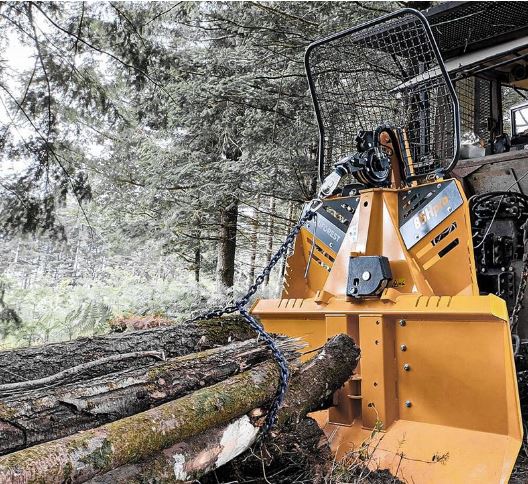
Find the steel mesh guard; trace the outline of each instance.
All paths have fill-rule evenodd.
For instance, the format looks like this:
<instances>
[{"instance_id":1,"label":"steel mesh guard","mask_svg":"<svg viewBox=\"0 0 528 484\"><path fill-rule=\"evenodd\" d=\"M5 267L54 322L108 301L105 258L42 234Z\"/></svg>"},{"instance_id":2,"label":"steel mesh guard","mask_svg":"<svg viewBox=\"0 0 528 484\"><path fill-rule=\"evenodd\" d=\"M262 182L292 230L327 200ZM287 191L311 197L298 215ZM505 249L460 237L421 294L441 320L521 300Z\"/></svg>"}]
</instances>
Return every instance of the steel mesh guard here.
<instances>
[{"instance_id":1,"label":"steel mesh guard","mask_svg":"<svg viewBox=\"0 0 528 484\"><path fill-rule=\"evenodd\" d=\"M490 136L488 125L488 118L492 117L491 108L491 81L475 77L468 77L456 81L455 88L459 102L460 108L460 120L461 138L467 140L482 139L487 140Z\"/></svg>"},{"instance_id":2,"label":"steel mesh guard","mask_svg":"<svg viewBox=\"0 0 528 484\"><path fill-rule=\"evenodd\" d=\"M404 166L405 181L428 178L433 174L442 175L450 170L457 161L460 143L458 103L456 95L425 17L413 9L404 9L356 27L339 33L311 44L306 51L305 65L320 132L319 161L319 175L322 180L332 164L356 151L356 137L359 131L371 131L382 125L404 129L409 141L413 164Z\"/></svg>"}]
</instances>

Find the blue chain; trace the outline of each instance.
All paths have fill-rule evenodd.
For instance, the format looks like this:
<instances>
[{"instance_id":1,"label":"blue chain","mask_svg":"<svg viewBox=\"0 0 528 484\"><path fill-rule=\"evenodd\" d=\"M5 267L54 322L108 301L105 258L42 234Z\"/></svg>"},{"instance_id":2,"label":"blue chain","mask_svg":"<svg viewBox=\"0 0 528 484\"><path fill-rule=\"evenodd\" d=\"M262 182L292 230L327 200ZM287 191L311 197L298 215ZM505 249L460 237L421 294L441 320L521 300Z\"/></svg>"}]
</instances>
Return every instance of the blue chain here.
<instances>
[{"instance_id":1,"label":"blue chain","mask_svg":"<svg viewBox=\"0 0 528 484\"><path fill-rule=\"evenodd\" d=\"M274 266L285 256L291 248L296 237L304 225L314 217L322 202L318 199L315 199L287 236L284 242L272 257L268 263L257 277L245 295L230 305L216 309L185 322L192 322L200 320L217 318L227 314L231 314L238 311L252 329L258 334L258 338L264 342L270 351L279 368L279 384L274 399L271 404L267 414L261 437L267 434L276 422L278 411L284 400L290 376L287 361L281 350L277 346L275 340L249 312L246 308L249 301L269 275Z\"/></svg>"}]
</instances>

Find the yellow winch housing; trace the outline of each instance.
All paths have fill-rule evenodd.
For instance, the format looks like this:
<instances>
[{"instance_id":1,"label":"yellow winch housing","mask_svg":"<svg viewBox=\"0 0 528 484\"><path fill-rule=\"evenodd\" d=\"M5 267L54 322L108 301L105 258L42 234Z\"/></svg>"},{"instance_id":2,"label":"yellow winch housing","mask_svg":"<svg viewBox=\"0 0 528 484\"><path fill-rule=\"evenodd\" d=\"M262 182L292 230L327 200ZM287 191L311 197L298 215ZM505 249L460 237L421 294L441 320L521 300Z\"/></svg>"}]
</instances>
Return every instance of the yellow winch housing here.
<instances>
[{"instance_id":1,"label":"yellow winch housing","mask_svg":"<svg viewBox=\"0 0 528 484\"><path fill-rule=\"evenodd\" d=\"M293 254L289 258L281 299L259 300L252 310L268 331L302 338L308 343L308 351L322 346L328 338L339 333L348 333L362 350L356 374L334 396L334 407L314 414L339 458L352 451L367 450L371 468L386 468L403 481L418 483L458 483L507 482L522 442L522 425L507 309L504 301L494 295L480 296L477 284L467 200L458 181L446 180L403 189L374 188L362 191L356 196L329 198L318 211L317 220L302 229L296 240ZM388 259L393 277L378 297L357 298L350 295L349 262L351 258L381 255Z\"/></svg>"}]
</instances>

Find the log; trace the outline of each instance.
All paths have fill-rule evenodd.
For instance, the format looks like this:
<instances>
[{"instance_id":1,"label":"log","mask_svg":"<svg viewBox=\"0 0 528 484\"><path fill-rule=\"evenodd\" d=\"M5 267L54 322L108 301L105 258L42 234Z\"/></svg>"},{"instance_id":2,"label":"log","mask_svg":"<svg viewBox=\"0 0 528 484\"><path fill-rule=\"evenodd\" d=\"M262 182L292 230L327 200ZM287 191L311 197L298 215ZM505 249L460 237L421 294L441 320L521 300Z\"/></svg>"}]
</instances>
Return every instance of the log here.
<instances>
[{"instance_id":1,"label":"log","mask_svg":"<svg viewBox=\"0 0 528 484\"><path fill-rule=\"evenodd\" d=\"M252 444L260 428L247 414L252 410L263 406L273 398L278 381L278 371L274 362L269 361L215 385L198 390L191 394L146 411L91 430L19 451L0 458L0 482L13 483L39 482L43 483L82 482L111 470L158 456L166 449L180 443L176 453L168 459L173 472L180 476L192 471L188 467L209 456L209 447L212 443L215 456L193 472L202 472L233 457ZM316 358L307 364L293 377L286 402L279 419L280 423L295 422L305 412L318 407L333 391L335 385L340 386L350 375L357 361L358 351L349 336L341 335L330 341ZM198 448L192 448L192 437L200 435ZM310 405L301 400L307 396L312 400ZM228 424L226 428L231 431L227 434L220 430ZM206 453L202 454L200 446L206 446ZM341 377L341 382L334 384L336 377ZM312 395L308 386L315 389Z\"/></svg>"},{"instance_id":2,"label":"log","mask_svg":"<svg viewBox=\"0 0 528 484\"><path fill-rule=\"evenodd\" d=\"M172 326L79 339L67 342L54 343L41 346L16 349L0 352L0 385L48 377L70 368L121 354L144 351L164 352L166 357L177 357L228 343L233 340L244 340L253 338L254 334L241 317L232 316L194 322L177 323ZM88 368L74 377L70 376L68 381L78 381L96 377L110 372L123 370L129 368L137 368L153 363L152 355L138 358L127 358L117 361L108 361Z\"/></svg>"},{"instance_id":3,"label":"log","mask_svg":"<svg viewBox=\"0 0 528 484\"><path fill-rule=\"evenodd\" d=\"M88 430L57 440L41 444L0 457L0 483L24 483L35 482L44 483L83 482L97 475L127 464L143 460L158 453L163 449L220 425L265 404L275 392L278 381L277 365L271 360L213 386L201 389L191 394L143 412L104 425L95 429Z\"/></svg>"},{"instance_id":4,"label":"log","mask_svg":"<svg viewBox=\"0 0 528 484\"><path fill-rule=\"evenodd\" d=\"M5 454L36 444L60 438L141 412L190 393L200 388L215 384L270 358L269 350L262 344L252 339L161 362L140 368L133 368L87 380L59 386L16 391L0 399L0 454ZM279 338L278 345L289 358L294 358L301 344L289 338Z\"/></svg>"},{"instance_id":5,"label":"log","mask_svg":"<svg viewBox=\"0 0 528 484\"><path fill-rule=\"evenodd\" d=\"M133 483L139 484L145 482L169 483L195 480L230 461L250 448L257 437L262 419L257 418L263 414L258 408L226 424L212 429L165 449L154 458L141 463L130 464L89 480L90 484ZM283 405L278 413L278 427L280 432L289 432L296 431L300 423L305 429L310 429L313 422L305 420L306 415L321 408L325 405L331 395L349 379L357 365L359 350L349 336L342 334L331 339L317 356L302 366L292 379ZM280 453L285 446L291 445L291 435L274 451Z\"/></svg>"}]
</instances>

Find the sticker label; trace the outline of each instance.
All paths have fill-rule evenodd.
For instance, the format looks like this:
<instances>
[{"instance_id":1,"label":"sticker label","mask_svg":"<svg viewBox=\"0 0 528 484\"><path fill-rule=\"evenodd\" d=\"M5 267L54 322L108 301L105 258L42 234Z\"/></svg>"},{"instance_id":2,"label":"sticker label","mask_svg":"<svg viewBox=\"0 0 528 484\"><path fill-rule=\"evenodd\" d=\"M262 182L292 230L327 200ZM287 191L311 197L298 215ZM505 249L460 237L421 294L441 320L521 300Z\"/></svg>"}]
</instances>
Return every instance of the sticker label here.
<instances>
[{"instance_id":1,"label":"sticker label","mask_svg":"<svg viewBox=\"0 0 528 484\"><path fill-rule=\"evenodd\" d=\"M463 200L454 181L445 184L443 188L421 209L400 227L400 231L406 247L408 250L425 237L435 228L454 212L458 208L462 205Z\"/></svg>"}]
</instances>

